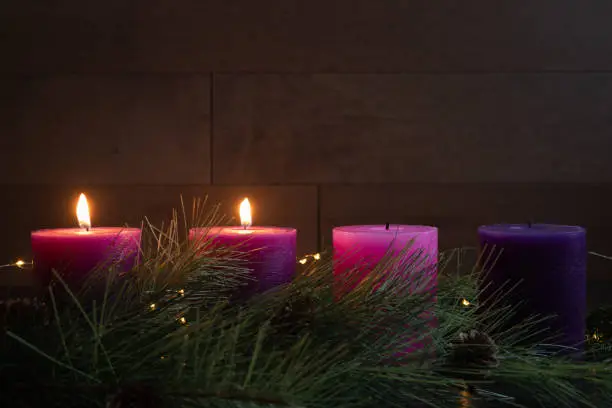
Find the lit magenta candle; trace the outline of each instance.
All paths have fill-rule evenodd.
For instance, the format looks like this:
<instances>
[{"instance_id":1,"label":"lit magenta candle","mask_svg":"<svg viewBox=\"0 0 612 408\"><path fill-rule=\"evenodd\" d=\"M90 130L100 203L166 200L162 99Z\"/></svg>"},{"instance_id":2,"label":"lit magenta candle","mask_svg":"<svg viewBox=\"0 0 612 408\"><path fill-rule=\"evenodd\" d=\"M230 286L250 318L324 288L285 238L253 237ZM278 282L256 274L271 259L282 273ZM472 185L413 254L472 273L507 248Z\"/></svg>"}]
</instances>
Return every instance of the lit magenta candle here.
<instances>
[{"instance_id":1,"label":"lit magenta candle","mask_svg":"<svg viewBox=\"0 0 612 408\"><path fill-rule=\"evenodd\" d=\"M92 228L86 198L82 193L77 206L77 216L80 228L46 229L31 232L31 243L33 255L33 262L36 275L44 283L48 283L52 276L52 269L56 270L69 283L81 283L94 269L113 266L122 271L127 271L133 268L140 246L141 230L136 228L108 227L102 227Z\"/></svg>"},{"instance_id":2,"label":"lit magenta candle","mask_svg":"<svg viewBox=\"0 0 612 408\"><path fill-rule=\"evenodd\" d=\"M197 245L204 245L211 250L219 248L235 250L238 254L237 258L242 266L250 271L252 279L246 292L263 292L283 284L291 282L295 272L296 258L296 230L292 228L272 227L252 227L252 221L250 203L246 198L240 206L241 227L228 227L220 226L209 228L192 228L189 234L190 240Z\"/></svg>"}]
</instances>

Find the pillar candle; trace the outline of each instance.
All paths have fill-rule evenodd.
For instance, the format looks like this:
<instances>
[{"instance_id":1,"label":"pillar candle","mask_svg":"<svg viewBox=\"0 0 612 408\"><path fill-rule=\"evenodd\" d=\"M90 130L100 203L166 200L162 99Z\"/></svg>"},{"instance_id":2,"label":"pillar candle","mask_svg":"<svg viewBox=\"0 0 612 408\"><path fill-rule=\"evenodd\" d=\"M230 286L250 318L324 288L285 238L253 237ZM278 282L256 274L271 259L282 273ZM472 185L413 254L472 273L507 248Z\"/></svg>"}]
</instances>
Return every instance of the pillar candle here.
<instances>
[{"instance_id":1,"label":"pillar candle","mask_svg":"<svg viewBox=\"0 0 612 408\"><path fill-rule=\"evenodd\" d=\"M259 226L255 227L251 226L251 212L249 200L245 199L241 205L241 227L219 226L208 228L192 228L189 233L189 239L197 245L205 245L209 248L229 248L239 252L239 264L250 271L252 280L244 293L263 292L283 284L291 282L295 272L296 260L296 242L297 232L294 228L271 227Z\"/></svg>"},{"instance_id":2,"label":"pillar candle","mask_svg":"<svg viewBox=\"0 0 612 408\"><path fill-rule=\"evenodd\" d=\"M402 273L404 268L408 269L407 279L415 279L414 285L407 285L415 293L427 291L435 294L437 284L438 228L427 226L393 225L362 225L337 227L333 229L333 271L335 279L335 295L338 299L349 291L359 282L366 278L380 262L393 257L393 263ZM431 344L431 335L422 332L416 333L408 327L405 342L393 355L392 364L399 363L407 356L426 347ZM436 300L435 295L432 303L425 306L421 319L432 329L438 324L433 313Z\"/></svg>"},{"instance_id":3,"label":"pillar candle","mask_svg":"<svg viewBox=\"0 0 612 408\"><path fill-rule=\"evenodd\" d=\"M63 279L69 282L79 282L86 278L91 271L97 268L114 266L121 271L129 271L134 265L139 249L141 230L136 228L106 227L99 227L84 231L74 228L38 230L31 233L31 241L35 273L44 282L48 282L52 275L51 269L54 269L61 274Z\"/></svg>"},{"instance_id":4,"label":"pillar candle","mask_svg":"<svg viewBox=\"0 0 612 408\"><path fill-rule=\"evenodd\" d=\"M435 286L436 273L435 266L437 262L438 250L438 228L427 226L393 225L360 225L337 227L333 229L333 256L334 260L333 271L339 285L344 285L346 277L356 274L354 282L358 282L365 278L386 256L401 256L403 259L397 259L398 263L405 263L418 256L416 263L422 272L428 274L430 280Z\"/></svg>"},{"instance_id":5,"label":"pillar candle","mask_svg":"<svg viewBox=\"0 0 612 408\"><path fill-rule=\"evenodd\" d=\"M556 315L554 319L542 323L548 330L542 335L549 336L560 334L554 343L566 346L579 346L584 340L586 304L586 264L587 254L585 229L575 226L537 224L481 226L478 230L483 258L500 256L490 267L484 277L482 297L483 302L500 296L495 290L517 286L507 294L507 301L518 307L516 314L507 324L518 324L528 317L536 314L542 317Z\"/></svg>"},{"instance_id":6,"label":"pillar candle","mask_svg":"<svg viewBox=\"0 0 612 408\"><path fill-rule=\"evenodd\" d=\"M67 283L81 283L93 269L112 266L117 267L121 271L128 271L133 267L140 248L141 230L136 228L112 227L100 227L92 228L90 220L85 196L81 195L77 209L80 228L43 229L31 232L31 242L33 257L33 263L36 276L46 285L52 277L52 269L56 270Z\"/></svg>"}]
</instances>

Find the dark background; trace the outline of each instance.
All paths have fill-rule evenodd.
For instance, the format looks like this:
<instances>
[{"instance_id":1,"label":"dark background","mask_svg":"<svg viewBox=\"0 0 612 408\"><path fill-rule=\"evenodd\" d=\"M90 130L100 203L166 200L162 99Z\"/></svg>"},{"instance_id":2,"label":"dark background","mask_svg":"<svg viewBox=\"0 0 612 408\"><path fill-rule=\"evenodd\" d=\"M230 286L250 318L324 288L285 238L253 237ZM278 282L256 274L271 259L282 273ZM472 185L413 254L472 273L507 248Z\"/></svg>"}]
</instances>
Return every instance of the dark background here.
<instances>
[{"instance_id":1,"label":"dark background","mask_svg":"<svg viewBox=\"0 0 612 408\"><path fill-rule=\"evenodd\" d=\"M0 212L1 216L0 261L29 256L29 231L36 228L75 226L74 207L78 193L84 190L93 204L93 225L138 224L144 215L156 221L167 218L180 199L207 195L233 215L242 196L249 195L255 207L254 223L298 227L300 254L329 246L332 225L391 222L439 225L441 248L476 244L476 227L483 223L536 221L587 226L591 250L612 255L612 2L603 0L408 1L390 0L215 0L1 0L0 5ZM612 264L594 259L589 270L590 304L612 283ZM26 273L5 272L0 280L26 283Z\"/></svg>"}]
</instances>

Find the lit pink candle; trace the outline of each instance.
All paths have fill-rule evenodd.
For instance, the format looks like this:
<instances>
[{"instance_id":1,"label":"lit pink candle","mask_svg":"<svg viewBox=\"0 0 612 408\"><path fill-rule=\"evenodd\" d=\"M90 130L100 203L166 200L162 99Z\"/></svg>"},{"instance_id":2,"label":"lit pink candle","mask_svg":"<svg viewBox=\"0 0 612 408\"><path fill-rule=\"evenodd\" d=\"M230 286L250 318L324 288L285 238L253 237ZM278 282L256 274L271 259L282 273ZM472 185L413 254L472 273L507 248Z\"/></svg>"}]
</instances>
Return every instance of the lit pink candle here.
<instances>
[{"instance_id":1,"label":"lit pink candle","mask_svg":"<svg viewBox=\"0 0 612 408\"><path fill-rule=\"evenodd\" d=\"M262 292L283 284L291 282L295 272L296 256L296 241L297 231L292 228L270 227L252 227L252 220L250 202L245 198L240 207L241 226L232 227L192 228L189 234L190 240L197 245L205 245L211 249L220 248L237 250L241 265L250 271L253 280L248 291Z\"/></svg>"},{"instance_id":2,"label":"lit pink candle","mask_svg":"<svg viewBox=\"0 0 612 408\"><path fill-rule=\"evenodd\" d=\"M80 228L72 228L40 230L31 232L31 241L35 273L44 283L48 283L52 276L52 269L56 270L69 283L81 283L95 268L115 266L121 271L127 271L133 268L139 249L140 244L141 230L136 228L108 227L102 227L92 228L86 198L81 194L77 208L77 216Z\"/></svg>"}]
</instances>

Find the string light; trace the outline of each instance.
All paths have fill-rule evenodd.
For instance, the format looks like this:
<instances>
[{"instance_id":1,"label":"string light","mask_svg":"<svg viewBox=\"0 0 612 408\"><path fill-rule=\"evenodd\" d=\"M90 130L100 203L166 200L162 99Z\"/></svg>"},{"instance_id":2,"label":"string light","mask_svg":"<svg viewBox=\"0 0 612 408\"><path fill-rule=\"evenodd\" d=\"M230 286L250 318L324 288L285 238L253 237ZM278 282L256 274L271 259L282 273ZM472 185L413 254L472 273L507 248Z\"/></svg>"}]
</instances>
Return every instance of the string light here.
<instances>
[{"instance_id":1,"label":"string light","mask_svg":"<svg viewBox=\"0 0 612 408\"><path fill-rule=\"evenodd\" d=\"M179 320L180 323L182 324L186 324L187 322L185 318L186 317L181 317Z\"/></svg>"},{"instance_id":2,"label":"string light","mask_svg":"<svg viewBox=\"0 0 612 408\"><path fill-rule=\"evenodd\" d=\"M321 254L319 253L316 253L312 254L308 254L298 260L299 263L303 265L307 263L309 260L309 258L313 260L313 261L317 261L321 259Z\"/></svg>"},{"instance_id":3,"label":"string light","mask_svg":"<svg viewBox=\"0 0 612 408\"><path fill-rule=\"evenodd\" d=\"M594 330L596 331L591 335L591 340L597 342L601 342L603 337L604 336L600 334L598 330Z\"/></svg>"},{"instance_id":4,"label":"string light","mask_svg":"<svg viewBox=\"0 0 612 408\"><path fill-rule=\"evenodd\" d=\"M471 393L467 390L463 390L461 391L460 392L460 407L463 408L469 408L473 406L470 402L470 401L472 397Z\"/></svg>"},{"instance_id":5,"label":"string light","mask_svg":"<svg viewBox=\"0 0 612 408\"><path fill-rule=\"evenodd\" d=\"M3 265L0 265L0 269L5 268L12 268L16 267L20 269L24 269L27 266L32 266L34 262L27 262L19 258L16 262Z\"/></svg>"},{"instance_id":6,"label":"string light","mask_svg":"<svg viewBox=\"0 0 612 408\"><path fill-rule=\"evenodd\" d=\"M184 296L185 292L184 289L181 289L177 292L182 296Z\"/></svg>"},{"instance_id":7,"label":"string light","mask_svg":"<svg viewBox=\"0 0 612 408\"><path fill-rule=\"evenodd\" d=\"M470 306L471 304L468 300L464 298L463 300L462 298L461 304L465 307Z\"/></svg>"},{"instance_id":8,"label":"string light","mask_svg":"<svg viewBox=\"0 0 612 408\"><path fill-rule=\"evenodd\" d=\"M157 304L154 303L150 304L150 308L151 310L155 310L156 309L156 305Z\"/></svg>"}]
</instances>

